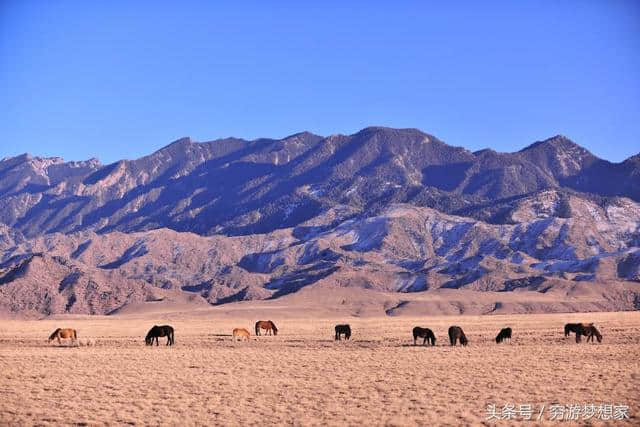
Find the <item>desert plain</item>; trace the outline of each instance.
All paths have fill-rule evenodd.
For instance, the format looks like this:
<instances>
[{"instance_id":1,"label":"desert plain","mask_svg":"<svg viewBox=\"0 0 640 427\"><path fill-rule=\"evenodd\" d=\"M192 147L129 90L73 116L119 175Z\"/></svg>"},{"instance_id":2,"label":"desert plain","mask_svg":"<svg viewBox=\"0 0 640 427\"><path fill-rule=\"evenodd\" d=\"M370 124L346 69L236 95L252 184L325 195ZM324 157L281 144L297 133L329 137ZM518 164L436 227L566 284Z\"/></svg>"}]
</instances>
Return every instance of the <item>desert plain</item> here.
<instances>
[{"instance_id":1,"label":"desert plain","mask_svg":"<svg viewBox=\"0 0 640 427\"><path fill-rule=\"evenodd\" d=\"M550 405L623 405L629 407L624 423L640 425L640 312L537 314L471 316L369 317L318 315L302 310L259 303L243 303L239 309L215 308L181 311L134 310L113 316L60 316L37 320L8 319L0 322L0 425L373 425L478 425L505 424L553 425L559 423L549 412ZM563 336L564 323L594 321L604 336L603 343L579 343ZM143 337L153 324L174 325L176 345L145 346ZM76 328L80 338L97 340L94 347L76 347L46 340L56 327ZM417 325L431 328L437 336L436 347L414 346L410 330ZM450 325L461 325L471 343L466 347L450 347L446 333ZM254 336L254 321L269 318L280 328L277 336ZM519 413L509 419L502 418L505 406L532 405L532 421L525 421ZM351 341L334 341L333 328L337 323L350 323L353 333ZM514 335L511 343L498 345L493 341L500 327L512 326ZM251 342L232 342L231 331L236 326L251 330ZM581 417L567 422L582 425L621 423L613 419L605 421L595 416L587 420ZM491 417L490 405L495 405L498 417Z\"/></svg>"}]
</instances>

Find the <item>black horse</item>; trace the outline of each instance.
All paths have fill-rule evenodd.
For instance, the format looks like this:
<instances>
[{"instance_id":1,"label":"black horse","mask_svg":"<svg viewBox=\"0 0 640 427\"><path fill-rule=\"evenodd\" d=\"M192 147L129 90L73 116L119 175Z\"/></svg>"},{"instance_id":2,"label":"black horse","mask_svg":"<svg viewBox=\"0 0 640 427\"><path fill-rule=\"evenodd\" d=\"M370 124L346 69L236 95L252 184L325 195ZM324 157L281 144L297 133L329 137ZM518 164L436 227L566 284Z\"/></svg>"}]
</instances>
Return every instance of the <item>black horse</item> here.
<instances>
[{"instance_id":1,"label":"black horse","mask_svg":"<svg viewBox=\"0 0 640 427\"><path fill-rule=\"evenodd\" d=\"M583 324L579 323L568 323L564 325L564 330L565 338L567 338L570 334L571 332L575 333L579 333L582 329L583 328Z\"/></svg>"},{"instance_id":2,"label":"black horse","mask_svg":"<svg viewBox=\"0 0 640 427\"><path fill-rule=\"evenodd\" d=\"M167 337L167 345L174 345L174 330L172 326L166 325L160 326L154 325L149 331L146 336L145 341L146 345L152 345L155 337L157 347L159 345L158 341L158 337Z\"/></svg>"},{"instance_id":3,"label":"black horse","mask_svg":"<svg viewBox=\"0 0 640 427\"><path fill-rule=\"evenodd\" d=\"M512 330L510 327L508 327L500 330L500 331L496 338L496 343L499 344L505 340L508 339L510 343L511 342Z\"/></svg>"},{"instance_id":4,"label":"black horse","mask_svg":"<svg viewBox=\"0 0 640 427\"><path fill-rule=\"evenodd\" d=\"M423 345L425 345L428 340L431 346L435 346L436 339L434 334L432 330L428 328L422 328L417 326L413 328L414 345L417 345L417 338L419 337L424 338Z\"/></svg>"},{"instance_id":5,"label":"black horse","mask_svg":"<svg viewBox=\"0 0 640 427\"><path fill-rule=\"evenodd\" d=\"M450 343L453 347L454 346L456 345L456 341L459 340L460 344L464 346L468 345L468 340L465 335L462 329L458 326L451 326L448 331L448 334L450 339Z\"/></svg>"},{"instance_id":6,"label":"black horse","mask_svg":"<svg viewBox=\"0 0 640 427\"><path fill-rule=\"evenodd\" d=\"M344 335L346 340L349 340L351 335L351 330L350 325L346 324L342 324L340 325L336 325L335 328L335 340L339 340L341 339L341 335Z\"/></svg>"}]
</instances>

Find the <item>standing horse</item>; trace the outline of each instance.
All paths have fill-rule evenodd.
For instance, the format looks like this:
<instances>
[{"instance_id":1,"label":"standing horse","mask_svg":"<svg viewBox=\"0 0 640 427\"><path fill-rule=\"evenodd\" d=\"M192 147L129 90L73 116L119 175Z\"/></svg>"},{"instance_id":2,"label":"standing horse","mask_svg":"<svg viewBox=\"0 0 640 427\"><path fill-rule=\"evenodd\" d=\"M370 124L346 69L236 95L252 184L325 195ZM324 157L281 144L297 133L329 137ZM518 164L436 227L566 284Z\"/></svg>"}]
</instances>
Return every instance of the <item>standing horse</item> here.
<instances>
[{"instance_id":1,"label":"standing horse","mask_svg":"<svg viewBox=\"0 0 640 427\"><path fill-rule=\"evenodd\" d=\"M598 340L598 342L601 342L602 336L592 323L587 324L583 323L569 323L564 326L565 337L569 336L571 332L574 332L576 336L576 343L581 343L581 336L587 336L587 342L591 340L592 342L594 335Z\"/></svg>"},{"instance_id":2,"label":"standing horse","mask_svg":"<svg viewBox=\"0 0 640 427\"><path fill-rule=\"evenodd\" d=\"M450 339L450 343L453 347L454 346L456 345L456 341L459 340L459 341L462 346L466 346L468 344L468 340L465 335L462 329L458 326L451 326L448 331L448 334Z\"/></svg>"},{"instance_id":3,"label":"standing horse","mask_svg":"<svg viewBox=\"0 0 640 427\"><path fill-rule=\"evenodd\" d=\"M564 329L565 339L569 336L571 332L576 333L581 329L583 324L579 323L568 323L564 325Z\"/></svg>"},{"instance_id":4,"label":"standing horse","mask_svg":"<svg viewBox=\"0 0 640 427\"><path fill-rule=\"evenodd\" d=\"M508 327L500 330L500 331L496 338L496 343L499 344L505 340L509 339L509 343L511 342L512 330L510 327Z\"/></svg>"},{"instance_id":5,"label":"standing horse","mask_svg":"<svg viewBox=\"0 0 640 427\"><path fill-rule=\"evenodd\" d=\"M260 329L264 329L266 330L265 335L277 335L278 330L275 324L270 320L266 321L260 321L256 322L255 327L255 333L257 336L261 336Z\"/></svg>"},{"instance_id":6,"label":"standing horse","mask_svg":"<svg viewBox=\"0 0 640 427\"><path fill-rule=\"evenodd\" d=\"M50 336L48 340L50 342L55 339L57 339L59 345L61 345L61 339L70 339L73 345L77 340L77 333L75 329L67 328L57 328Z\"/></svg>"},{"instance_id":7,"label":"standing horse","mask_svg":"<svg viewBox=\"0 0 640 427\"><path fill-rule=\"evenodd\" d=\"M233 339L234 341L239 340L243 340L250 341L250 334L248 330L243 328L236 328L232 330Z\"/></svg>"},{"instance_id":8,"label":"standing horse","mask_svg":"<svg viewBox=\"0 0 640 427\"><path fill-rule=\"evenodd\" d=\"M425 345L428 340L432 346L435 346L436 339L434 334L432 330L428 328L422 328L417 326L413 328L413 332L414 346L417 345L417 337L424 338L423 345Z\"/></svg>"},{"instance_id":9,"label":"standing horse","mask_svg":"<svg viewBox=\"0 0 640 427\"><path fill-rule=\"evenodd\" d=\"M159 345L158 341L158 337L167 337L167 345L174 345L174 330L172 326L166 325L160 326L154 325L149 331L145 338L146 345L152 345L154 338L157 346Z\"/></svg>"},{"instance_id":10,"label":"standing horse","mask_svg":"<svg viewBox=\"0 0 640 427\"><path fill-rule=\"evenodd\" d=\"M349 340L351 335L351 330L350 325L346 324L342 324L340 325L336 325L335 328L335 340L339 340L341 339L341 335L344 335L346 340Z\"/></svg>"}]
</instances>

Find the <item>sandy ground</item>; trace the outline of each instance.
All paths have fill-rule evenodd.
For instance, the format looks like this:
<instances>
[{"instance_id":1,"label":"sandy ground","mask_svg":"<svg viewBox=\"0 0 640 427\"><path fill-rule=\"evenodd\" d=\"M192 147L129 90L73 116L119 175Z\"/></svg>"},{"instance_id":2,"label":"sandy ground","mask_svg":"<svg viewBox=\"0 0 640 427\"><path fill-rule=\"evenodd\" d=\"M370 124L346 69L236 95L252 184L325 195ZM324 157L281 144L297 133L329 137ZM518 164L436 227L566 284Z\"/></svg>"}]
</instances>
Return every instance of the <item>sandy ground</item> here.
<instances>
[{"instance_id":1,"label":"sandy ground","mask_svg":"<svg viewBox=\"0 0 640 427\"><path fill-rule=\"evenodd\" d=\"M518 412L514 421L488 420L488 405L495 404L500 418L505 404L532 404L535 419L544 404L542 419L527 424L553 424L548 405L607 404L630 406L628 423L640 425L640 312L612 313L396 318L273 319L281 330L277 337L254 337L252 325L257 318L219 316L214 311L191 314L166 314L152 313L116 317L68 318L34 321L11 320L0 322L0 425L115 424L230 425L351 425L510 424L522 417ZM578 344L562 335L562 326L569 321L595 321L605 338L602 344ZM49 333L58 327L76 327L81 338L96 338L96 347L72 347L46 343ZM176 346L145 347L143 338L150 325L166 323L176 327ZM417 325L433 328L438 340L435 348L412 345L411 328ZM462 326L471 342L467 348L449 347L446 336L447 327L454 324ZM350 343L333 341L333 325L350 322L354 334ZM511 326L515 333L511 344L497 346L493 340L499 328ZM233 343L230 335L233 327L244 327L252 331L251 342Z\"/></svg>"}]
</instances>

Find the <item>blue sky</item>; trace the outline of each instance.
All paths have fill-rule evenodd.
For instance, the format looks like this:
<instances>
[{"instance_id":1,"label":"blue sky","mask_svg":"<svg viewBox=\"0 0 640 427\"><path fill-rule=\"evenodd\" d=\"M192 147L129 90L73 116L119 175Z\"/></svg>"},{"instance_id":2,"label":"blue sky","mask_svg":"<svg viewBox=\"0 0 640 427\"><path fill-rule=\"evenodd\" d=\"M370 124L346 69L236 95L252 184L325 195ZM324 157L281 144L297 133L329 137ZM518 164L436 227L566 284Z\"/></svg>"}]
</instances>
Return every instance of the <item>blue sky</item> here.
<instances>
[{"instance_id":1,"label":"blue sky","mask_svg":"<svg viewBox=\"0 0 640 427\"><path fill-rule=\"evenodd\" d=\"M105 163L145 155L184 135L201 141L224 137L282 137L305 129L320 134L351 133L370 125L419 128L447 142L474 150L490 146L499 151L516 151L534 141L562 133L601 157L617 162L640 151L640 1L464 2L444 6L441 2L281 2L134 2L0 1L0 158L25 152L74 160L97 157Z\"/></svg>"}]
</instances>

